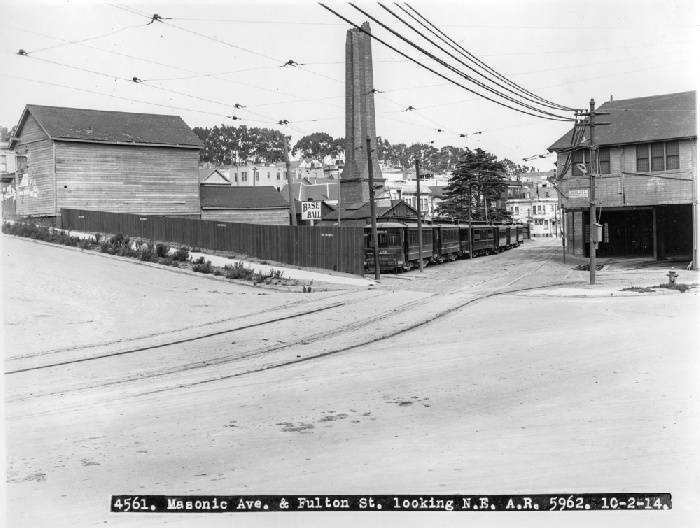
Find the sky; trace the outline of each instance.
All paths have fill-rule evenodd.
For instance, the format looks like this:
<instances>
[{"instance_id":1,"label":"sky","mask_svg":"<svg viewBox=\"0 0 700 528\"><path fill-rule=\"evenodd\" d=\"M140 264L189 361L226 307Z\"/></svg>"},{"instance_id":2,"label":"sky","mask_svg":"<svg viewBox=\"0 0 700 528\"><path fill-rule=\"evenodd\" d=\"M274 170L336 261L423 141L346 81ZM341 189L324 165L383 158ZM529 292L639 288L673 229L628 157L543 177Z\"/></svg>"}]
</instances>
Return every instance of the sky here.
<instances>
[{"instance_id":1,"label":"sky","mask_svg":"<svg viewBox=\"0 0 700 528\"><path fill-rule=\"evenodd\" d=\"M33 2L0 0L0 125L16 125L25 104L35 104L180 115L191 126L211 126L223 123L273 128L285 131L294 140L318 130L340 138L344 133L344 55L347 24L313 2L142 3L138 2ZM697 1L636 1L466 0L452 3L415 1L409 4L452 39L496 71L540 97L571 108L587 108L592 97L598 106L606 101L693 90L698 83L700 21ZM435 146L451 145L482 149L523 164L522 159L547 154L546 148L570 128L570 122L541 119L502 107L451 83L373 41L374 70L375 101L377 134L393 143L434 142ZM370 21L373 33L415 59L471 89L510 104L448 70ZM430 48L462 72L481 78L434 48L375 3L359 3L360 7L414 42ZM359 25L368 18L347 3L328 2L332 8ZM542 170L553 169L553 155L526 162ZM147 24L155 12L164 20ZM573 117L571 111L555 111L558 116ZM281 66L291 59L300 66ZM29 55L17 55L19 48ZM396 12L394 3L385 4Z\"/></svg>"}]
</instances>

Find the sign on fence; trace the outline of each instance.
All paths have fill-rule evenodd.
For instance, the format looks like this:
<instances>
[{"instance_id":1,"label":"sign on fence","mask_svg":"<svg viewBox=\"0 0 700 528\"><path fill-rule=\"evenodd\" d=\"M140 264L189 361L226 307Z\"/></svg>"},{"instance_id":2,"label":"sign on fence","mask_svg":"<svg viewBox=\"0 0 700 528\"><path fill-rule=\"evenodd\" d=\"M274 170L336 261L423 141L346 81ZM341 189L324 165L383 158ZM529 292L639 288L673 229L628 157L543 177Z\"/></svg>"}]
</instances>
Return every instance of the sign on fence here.
<instances>
[{"instance_id":1,"label":"sign on fence","mask_svg":"<svg viewBox=\"0 0 700 528\"><path fill-rule=\"evenodd\" d=\"M302 220L321 220L321 202L301 202L301 216Z\"/></svg>"}]
</instances>

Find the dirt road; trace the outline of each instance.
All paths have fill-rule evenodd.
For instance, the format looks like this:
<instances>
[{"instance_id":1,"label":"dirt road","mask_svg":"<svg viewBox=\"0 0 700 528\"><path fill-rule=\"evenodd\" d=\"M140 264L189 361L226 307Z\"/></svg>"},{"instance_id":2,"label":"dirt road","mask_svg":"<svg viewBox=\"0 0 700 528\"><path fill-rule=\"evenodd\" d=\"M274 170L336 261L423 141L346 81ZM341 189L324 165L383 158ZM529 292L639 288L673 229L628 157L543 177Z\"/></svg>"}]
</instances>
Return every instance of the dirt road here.
<instances>
[{"instance_id":1,"label":"dirt road","mask_svg":"<svg viewBox=\"0 0 700 528\"><path fill-rule=\"evenodd\" d=\"M691 330L698 322L697 293L624 294L618 290L627 277L601 274L602 287L586 287L588 275L558 263L556 245L538 242L495 256L426 268L426 272L385 277L378 287L308 294L265 290L3 237L3 261L8 510L12 526L192 525L194 517L107 514L110 493L164 493L513 493L647 491L674 493L674 511L655 514L623 512L596 517L596 524L681 525L698 506L698 376L697 339ZM296 518L265 517L206 518L207 525L298 523L433 524L436 518L326 516L300 513ZM529 514L532 525L558 525L565 519L557 514ZM450 518L450 523L476 522L497 525L500 518L471 514L468 519ZM662 269L630 280L657 280ZM569 516L566 524L591 522Z\"/></svg>"}]
</instances>

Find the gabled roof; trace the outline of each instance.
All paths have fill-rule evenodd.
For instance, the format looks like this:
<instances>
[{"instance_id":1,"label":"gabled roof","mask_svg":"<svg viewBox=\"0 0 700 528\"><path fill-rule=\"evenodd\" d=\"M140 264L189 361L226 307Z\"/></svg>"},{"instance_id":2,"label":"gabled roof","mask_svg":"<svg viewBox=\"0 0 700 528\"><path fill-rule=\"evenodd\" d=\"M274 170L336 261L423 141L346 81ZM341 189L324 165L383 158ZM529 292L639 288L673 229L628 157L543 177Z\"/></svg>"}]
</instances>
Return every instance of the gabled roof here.
<instances>
[{"instance_id":1,"label":"gabled roof","mask_svg":"<svg viewBox=\"0 0 700 528\"><path fill-rule=\"evenodd\" d=\"M27 118L31 114L49 138L56 140L127 145L165 146L187 148L201 148L202 143L180 116L70 108L29 104L25 107L17 129L16 136L20 135Z\"/></svg>"},{"instance_id":2,"label":"gabled roof","mask_svg":"<svg viewBox=\"0 0 700 528\"><path fill-rule=\"evenodd\" d=\"M417 218L417 210L402 200L398 201L393 201L391 206L383 206L379 205L375 206L377 218ZM366 202L356 209L347 209L343 208L341 211L341 220L352 220L371 219L370 203ZM323 220L337 220L338 216L337 208L327 215Z\"/></svg>"},{"instance_id":3,"label":"gabled roof","mask_svg":"<svg viewBox=\"0 0 700 528\"><path fill-rule=\"evenodd\" d=\"M632 143L641 143L674 139L697 137L696 110L696 91L677 93L606 102L596 110L603 112L610 112L610 115L603 115L596 118L598 122L608 122L612 124L595 127L595 141L597 145L618 145ZM555 151L571 147L573 128L547 149ZM584 135L588 140L588 129Z\"/></svg>"},{"instance_id":4,"label":"gabled roof","mask_svg":"<svg viewBox=\"0 0 700 528\"><path fill-rule=\"evenodd\" d=\"M287 203L283 200L282 196L274 187L268 186L244 187L233 187L200 185L200 203L202 209L259 209L288 208Z\"/></svg>"},{"instance_id":5,"label":"gabled roof","mask_svg":"<svg viewBox=\"0 0 700 528\"><path fill-rule=\"evenodd\" d=\"M230 185L230 181L219 169L203 168L199 168L200 180L201 183L221 185Z\"/></svg>"}]
</instances>

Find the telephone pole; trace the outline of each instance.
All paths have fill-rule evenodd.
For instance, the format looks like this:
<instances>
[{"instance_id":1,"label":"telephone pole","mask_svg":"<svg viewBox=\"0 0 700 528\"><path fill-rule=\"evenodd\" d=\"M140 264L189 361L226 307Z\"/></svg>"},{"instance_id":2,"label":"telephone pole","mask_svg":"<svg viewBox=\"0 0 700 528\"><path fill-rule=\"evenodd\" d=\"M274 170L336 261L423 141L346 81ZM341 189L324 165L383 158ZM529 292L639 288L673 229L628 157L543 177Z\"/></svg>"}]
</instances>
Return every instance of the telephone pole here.
<instances>
[{"instance_id":1,"label":"telephone pole","mask_svg":"<svg viewBox=\"0 0 700 528\"><path fill-rule=\"evenodd\" d=\"M288 188L289 205L289 209L291 221L291 225L295 226L297 225L296 214L296 210L294 200L292 184L292 180L290 168L289 151L287 137L283 135L283 152L285 164L285 169Z\"/></svg>"},{"instance_id":2,"label":"telephone pole","mask_svg":"<svg viewBox=\"0 0 700 528\"><path fill-rule=\"evenodd\" d=\"M598 170L597 159L597 146L595 142L595 126L610 125L610 123L596 123L595 118L598 115L609 115L609 112L595 112L595 100L591 99L589 105L589 110L578 110L575 115L578 117L587 117L589 130L589 166L587 169L589 176L589 280L591 285L594 285L596 280L596 253L598 241L596 215L596 178Z\"/></svg>"},{"instance_id":3,"label":"telephone pole","mask_svg":"<svg viewBox=\"0 0 700 528\"><path fill-rule=\"evenodd\" d=\"M418 158L415 159L416 183L417 209L417 222L418 236L419 258L419 269L422 273L424 269L422 254L423 245L422 242L422 210L421 201L420 178L420 164Z\"/></svg>"},{"instance_id":4,"label":"telephone pole","mask_svg":"<svg viewBox=\"0 0 700 528\"><path fill-rule=\"evenodd\" d=\"M380 269L378 243L377 224L376 220L375 199L374 180L372 164L372 158L371 139L368 137L366 141L368 168L368 177L370 206L371 222L371 229L374 254L375 280L380 281Z\"/></svg>"},{"instance_id":5,"label":"telephone pole","mask_svg":"<svg viewBox=\"0 0 700 528\"><path fill-rule=\"evenodd\" d=\"M595 183L597 164L593 161L597 159L597 153L594 140L595 120L595 101L591 98L589 110L589 145L590 149L589 194L590 205L589 214L589 280L591 285L595 285L596 277L596 261L597 239L595 230L596 224Z\"/></svg>"}]
</instances>

